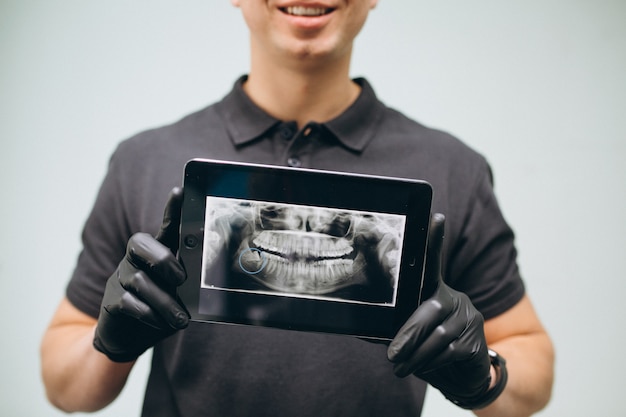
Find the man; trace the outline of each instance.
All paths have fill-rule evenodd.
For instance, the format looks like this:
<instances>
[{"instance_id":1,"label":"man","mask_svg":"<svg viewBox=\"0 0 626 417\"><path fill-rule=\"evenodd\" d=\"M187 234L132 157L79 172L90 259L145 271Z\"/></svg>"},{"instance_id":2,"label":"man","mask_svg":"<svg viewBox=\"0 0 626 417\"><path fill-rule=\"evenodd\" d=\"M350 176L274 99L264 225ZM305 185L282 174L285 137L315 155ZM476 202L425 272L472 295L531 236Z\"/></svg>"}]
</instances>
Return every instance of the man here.
<instances>
[{"instance_id":1,"label":"man","mask_svg":"<svg viewBox=\"0 0 626 417\"><path fill-rule=\"evenodd\" d=\"M84 248L64 299L56 312L42 343L42 369L48 395L53 404L68 411L101 409L117 397L138 355L154 345L153 363L144 404L144 416L247 415L420 415L426 380L455 403L482 416L526 416L543 407L549 399L552 382L553 355L551 343L526 296L516 265L512 233L502 218L492 191L490 172L484 159L450 136L427 128L380 104L366 80L349 80L352 45L376 0L308 1L232 0L242 12L251 33L251 67L248 76L242 77L225 99L168 127L145 132L121 144L111 159L109 170L83 233ZM446 214L444 241L442 215L433 216L426 272L433 296L421 305L388 347L348 337L292 332L273 329L189 323L183 306L176 301L172 289L184 281L186 272L176 259L181 189L176 189L185 161L198 157L424 179L436 190L432 210ZM161 227L155 238L145 233L159 230L163 203L172 188Z\"/></svg>"}]
</instances>

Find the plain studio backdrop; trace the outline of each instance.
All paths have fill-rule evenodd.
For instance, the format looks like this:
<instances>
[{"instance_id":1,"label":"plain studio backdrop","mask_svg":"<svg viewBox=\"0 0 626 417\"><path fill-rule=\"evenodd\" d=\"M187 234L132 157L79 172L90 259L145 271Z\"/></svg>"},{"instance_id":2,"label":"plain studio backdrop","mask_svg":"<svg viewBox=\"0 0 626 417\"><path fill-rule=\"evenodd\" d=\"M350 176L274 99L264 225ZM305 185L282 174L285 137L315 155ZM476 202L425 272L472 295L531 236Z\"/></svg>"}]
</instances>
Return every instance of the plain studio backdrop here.
<instances>
[{"instance_id":1,"label":"plain studio backdrop","mask_svg":"<svg viewBox=\"0 0 626 417\"><path fill-rule=\"evenodd\" d=\"M625 416L623 390L626 305L626 221L626 2L622 0L497 0L423 2L383 0L372 13L356 43L352 75L368 77L382 101L425 124L451 132L487 157L495 172L495 188L506 217L516 231L522 272L531 298L554 341L557 353L556 378L553 400L540 417ZM39 342L68 281L80 247L80 232L106 169L108 158L119 141L141 130L174 121L221 98L248 67L247 31L239 12L226 1L106 0L1 0L0 7L0 174L2 232L0 236L0 325L0 415L10 417L63 415L47 403L39 373ZM96 416L138 416L150 359L148 354L140 360L120 398ZM438 391L430 389L423 416L470 416L447 402Z\"/></svg>"}]
</instances>

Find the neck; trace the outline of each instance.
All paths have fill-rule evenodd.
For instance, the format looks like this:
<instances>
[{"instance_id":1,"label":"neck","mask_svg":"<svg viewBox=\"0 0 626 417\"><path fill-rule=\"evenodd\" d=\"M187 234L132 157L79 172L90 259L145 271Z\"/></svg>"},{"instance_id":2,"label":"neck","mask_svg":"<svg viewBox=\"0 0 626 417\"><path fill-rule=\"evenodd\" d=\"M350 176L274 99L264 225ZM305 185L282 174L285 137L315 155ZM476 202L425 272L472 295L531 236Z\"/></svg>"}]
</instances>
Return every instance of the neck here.
<instances>
[{"instance_id":1,"label":"neck","mask_svg":"<svg viewBox=\"0 0 626 417\"><path fill-rule=\"evenodd\" d=\"M282 62L277 66L274 60L260 59L252 54L251 69L247 81L244 85L244 90L255 103L270 115L284 121L296 121L300 128L310 121L323 122L330 120L339 115L356 100L361 88L349 78L349 59L341 61L315 65L305 62L296 62L291 65Z\"/></svg>"}]
</instances>

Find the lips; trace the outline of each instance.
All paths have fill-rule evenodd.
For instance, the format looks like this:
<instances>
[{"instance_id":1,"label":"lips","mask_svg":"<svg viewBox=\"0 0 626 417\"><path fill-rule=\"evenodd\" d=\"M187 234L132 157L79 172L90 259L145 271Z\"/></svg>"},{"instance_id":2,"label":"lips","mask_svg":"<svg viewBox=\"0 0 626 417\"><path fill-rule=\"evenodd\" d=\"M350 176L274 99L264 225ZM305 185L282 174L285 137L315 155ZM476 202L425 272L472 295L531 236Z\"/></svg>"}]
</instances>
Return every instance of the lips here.
<instances>
[{"instance_id":1,"label":"lips","mask_svg":"<svg viewBox=\"0 0 626 417\"><path fill-rule=\"evenodd\" d=\"M353 278L363 269L363 261L360 256L354 257L354 249L347 239L327 235L322 233L279 230L281 231L263 231L251 241L251 245L244 243L240 248L239 269L271 289L284 292L320 295L330 293L353 283Z\"/></svg>"},{"instance_id":2,"label":"lips","mask_svg":"<svg viewBox=\"0 0 626 417\"><path fill-rule=\"evenodd\" d=\"M294 29L302 31L306 34L310 34L311 31L316 31L325 27L331 20L337 9L326 4L320 3L313 3L309 4L300 2L296 2L283 5L279 5L278 9L285 18L288 23Z\"/></svg>"},{"instance_id":3,"label":"lips","mask_svg":"<svg viewBox=\"0 0 626 417\"><path fill-rule=\"evenodd\" d=\"M289 6L287 7L280 8L280 10L287 14L295 16L307 16L311 17L320 16L327 14L333 11L333 8L323 7L297 6Z\"/></svg>"}]
</instances>

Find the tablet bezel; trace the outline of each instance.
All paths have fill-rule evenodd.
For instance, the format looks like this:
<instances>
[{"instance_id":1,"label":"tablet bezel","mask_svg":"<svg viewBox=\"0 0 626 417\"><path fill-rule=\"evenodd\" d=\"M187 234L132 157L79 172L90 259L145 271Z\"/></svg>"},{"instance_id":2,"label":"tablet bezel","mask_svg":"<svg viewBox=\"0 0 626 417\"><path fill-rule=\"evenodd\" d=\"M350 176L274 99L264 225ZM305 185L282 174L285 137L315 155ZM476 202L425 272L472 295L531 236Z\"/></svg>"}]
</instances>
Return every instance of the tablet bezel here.
<instances>
[{"instance_id":1,"label":"tablet bezel","mask_svg":"<svg viewBox=\"0 0 626 417\"><path fill-rule=\"evenodd\" d=\"M193 159L186 164L184 175L184 197L181 219L179 257L187 272L187 281L178 288L178 295L188 310L193 321L272 327L286 329L347 335L382 340L391 340L421 302L426 249L433 188L426 181L358 174L202 159ZM393 306L374 303L347 303L298 295L223 291L202 287L204 233L207 196L220 198L268 202L352 211L395 214L405 216L404 237Z\"/></svg>"}]
</instances>

